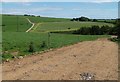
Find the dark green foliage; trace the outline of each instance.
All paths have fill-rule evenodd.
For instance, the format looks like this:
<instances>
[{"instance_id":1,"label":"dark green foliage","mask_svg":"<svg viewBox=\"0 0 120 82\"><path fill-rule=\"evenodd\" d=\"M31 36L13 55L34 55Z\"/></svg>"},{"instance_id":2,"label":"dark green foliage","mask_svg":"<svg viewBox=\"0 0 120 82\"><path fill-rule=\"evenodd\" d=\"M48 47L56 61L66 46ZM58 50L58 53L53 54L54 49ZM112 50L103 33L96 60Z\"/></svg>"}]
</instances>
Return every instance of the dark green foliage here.
<instances>
[{"instance_id":1,"label":"dark green foliage","mask_svg":"<svg viewBox=\"0 0 120 82\"><path fill-rule=\"evenodd\" d=\"M2 24L2 26L7 26L4 24Z\"/></svg>"},{"instance_id":2,"label":"dark green foliage","mask_svg":"<svg viewBox=\"0 0 120 82\"><path fill-rule=\"evenodd\" d=\"M24 16L28 16L30 15L24 14Z\"/></svg>"},{"instance_id":3,"label":"dark green foliage","mask_svg":"<svg viewBox=\"0 0 120 82\"><path fill-rule=\"evenodd\" d=\"M90 33L90 27L87 28L83 27L73 32L73 34L78 34L85 35L89 35Z\"/></svg>"},{"instance_id":4,"label":"dark green foliage","mask_svg":"<svg viewBox=\"0 0 120 82\"><path fill-rule=\"evenodd\" d=\"M93 19L93 22L98 22L98 20L97 19Z\"/></svg>"},{"instance_id":5,"label":"dark green foliage","mask_svg":"<svg viewBox=\"0 0 120 82\"><path fill-rule=\"evenodd\" d=\"M77 19L79 19L79 21L90 21L90 19L86 17L81 17Z\"/></svg>"},{"instance_id":6,"label":"dark green foliage","mask_svg":"<svg viewBox=\"0 0 120 82\"><path fill-rule=\"evenodd\" d=\"M88 35L102 35L111 34L109 33L113 34L113 31L110 30L113 29L113 28L106 25L107 26L98 27L100 26L95 25L94 26L85 28L86 27L83 27L73 32L73 34L77 34ZM111 31L111 32L110 33L110 31Z\"/></svg>"},{"instance_id":7,"label":"dark green foliage","mask_svg":"<svg viewBox=\"0 0 120 82\"><path fill-rule=\"evenodd\" d=\"M13 57L13 55L12 55L8 53L9 54L3 54L2 57L4 59L12 59Z\"/></svg>"},{"instance_id":8,"label":"dark green foliage","mask_svg":"<svg viewBox=\"0 0 120 82\"><path fill-rule=\"evenodd\" d=\"M112 35L118 35L117 30L118 32L118 28L116 27L112 27L110 30L109 34Z\"/></svg>"},{"instance_id":9,"label":"dark green foliage","mask_svg":"<svg viewBox=\"0 0 120 82\"><path fill-rule=\"evenodd\" d=\"M42 16L38 16L36 17L40 17Z\"/></svg>"},{"instance_id":10,"label":"dark green foliage","mask_svg":"<svg viewBox=\"0 0 120 82\"><path fill-rule=\"evenodd\" d=\"M30 52L34 52L35 50L33 44L33 42L30 42L29 49L28 51Z\"/></svg>"},{"instance_id":11,"label":"dark green foliage","mask_svg":"<svg viewBox=\"0 0 120 82\"><path fill-rule=\"evenodd\" d=\"M90 21L92 20L86 17L78 17L80 18L74 18L70 20L72 21Z\"/></svg>"},{"instance_id":12,"label":"dark green foliage","mask_svg":"<svg viewBox=\"0 0 120 82\"><path fill-rule=\"evenodd\" d=\"M24 16L31 16L36 17L33 15L24 14Z\"/></svg>"},{"instance_id":13,"label":"dark green foliage","mask_svg":"<svg viewBox=\"0 0 120 82\"><path fill-rule=\"evenodd\" d=\"M89 29L91 30L87 32L90 32L91 35L100 35L100 27L98 26L93 26Z\"/></svg>"},{"instance_id":14,"label":"dark green foliage","mask_svg":"<svg viewBox=\"0 0 120 82\"><path fill-rule=\"evenodd\" d=\"M108 39L114 42L118 41L118 39L116 38L112 38Z\"/></svg>"},{"instance_id":15,"label":"dark green foliage","mask_svg":"<svg viewBox=\"0 0 120 82\"><path fill-rule=\"evenodd\" d=\"M70 29L72 28L67 28Z\"/></svg>"},{"instance_id":16,"label":"dark green foliage","mask_svg":"<svg viewBox=\"0 0 120 82\"><path fill-rule=\"evenodd\" d=\"M42 48L46 47L46 43L47 42L43 41L40 47Z\"/></svg>"},{"instance_id":17,"label":"dark green foliage","mask_svg":"<svg viewBox=\"0 0 120 82\"><path fill-rule=\"evenodd\" d=\"M116 26L118 38L120 39L120 19L118 19L117 22Z\"/></svg>"},{"instance_id":18,"label":"dark green foliage","mask_svg":"<svg viewBox=\"0 0 120 82\"><path fill-rule=\"evenodd\" d=\"M54 31L50 33L58 33L71 34L75 34L88 35L116 35L117 33L117 29L113 27L107 26L109 25L104 25L100 27L101 26L95 25L94 25L90 27L81 27L80 29L76 30L72 30L68 31L70 30L66 31Z\"/></svg>"},{"instance_id":19,"label":"dark green foliage","mask_svg":"<svg viewBox=\"0 0 120 82\"><path fill-rule=\"evenodd\" d=\"M104 27L103 25L100 29L100 34L102 35L109 34L109 33L112 28L106 25Z\"/></svg>"}]
</instances>

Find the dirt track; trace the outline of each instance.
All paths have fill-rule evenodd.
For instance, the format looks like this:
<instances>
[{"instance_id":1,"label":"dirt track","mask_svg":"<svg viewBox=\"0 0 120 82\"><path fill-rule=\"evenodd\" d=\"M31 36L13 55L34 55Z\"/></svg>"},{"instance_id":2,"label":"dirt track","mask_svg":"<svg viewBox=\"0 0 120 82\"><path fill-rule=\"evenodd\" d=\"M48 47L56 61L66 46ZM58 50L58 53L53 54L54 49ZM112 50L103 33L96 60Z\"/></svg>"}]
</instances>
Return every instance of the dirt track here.
<instances>
[{"instance_id":1,"label":"dirt track","mask_svg":"<svg viewBox=\"0 0 120 82\"><path fill-rule=\"evenodd\" d=\"M96 80L117 80L118 78L118 48L117 44L109 41L105 39L99 39L101 40L93 41L89 41L83 42L73 45L66 47L47 52L40 55L31 56L21 59L5 63L4 65L3 63L3 80L14 80L18 79L27 80L79 80L80 78L80 74L84 72L94 73L96 74L95 77Z\"/></svg>"}]
</instances>

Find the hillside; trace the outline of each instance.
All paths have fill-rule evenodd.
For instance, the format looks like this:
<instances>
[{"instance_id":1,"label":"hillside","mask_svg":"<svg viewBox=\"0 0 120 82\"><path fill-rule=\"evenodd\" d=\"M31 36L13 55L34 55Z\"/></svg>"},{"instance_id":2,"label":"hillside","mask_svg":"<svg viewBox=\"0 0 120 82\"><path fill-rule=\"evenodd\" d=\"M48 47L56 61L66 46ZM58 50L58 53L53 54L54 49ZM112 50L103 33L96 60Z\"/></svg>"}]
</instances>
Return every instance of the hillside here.
<instances>
[{"instance_id":1,"label":"hillside","mask_svg":"<svg viewBox=\"0 0 120 82\"><path fill-rule=\"evenodd\" d=\"M2 43L3 49L3 60L9 59L13 59L17 57L22 56L28 55L35 52L40 52L46 50L50 48L57 48L73 44L84 41L88 41L95 40L99 38L107 37L111 37L107 35L84 35L62 34L55 34L57 33L48 34L47 32L59 30L70 30L77 29L83 27L88 27L93 25L97 25L101 26L104 25L113 26L113 24L106 23L92 22L72 22L68 19L61 18L57 18L39 17L30 16L14 15L4 15L2 16L3 22L2 26L3 34L3 40L2 38L3 45ZM25 32L32 26L30 23L27 19L27 18L32 22L36 23L35 24L35 25L31 31L27 33ZM31 44L33 47L33 52L29 52L30 46Z\"/></svg>"},{"instance_id":2,"label":"hillside","mask_svg":"<svg viewBox=\"0 0 120 82\"><path fill-rule=\"evenodd\" d=\"M36 25L35 30L33 31L37 32L41 32L54 31L64 31L69 30L67 31L79 29L82 27L87 27L85 28L90 27L96 25L100 26L100 27L104 25L108 25L108 26L112 27L115 25L107 23L95 22L74 22L68 21L70 22L49 22L41 23L37 23L40 25Z\"/></svg>"}]
</instances>

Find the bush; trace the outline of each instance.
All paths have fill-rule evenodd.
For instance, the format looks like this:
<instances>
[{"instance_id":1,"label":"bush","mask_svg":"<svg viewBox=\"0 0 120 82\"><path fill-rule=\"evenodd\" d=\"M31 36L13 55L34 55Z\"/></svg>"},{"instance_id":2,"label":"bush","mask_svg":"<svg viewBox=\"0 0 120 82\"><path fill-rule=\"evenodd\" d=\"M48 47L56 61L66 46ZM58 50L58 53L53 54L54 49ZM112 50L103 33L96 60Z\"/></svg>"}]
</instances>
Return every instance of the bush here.
<instances>
[{"instance_id":1,"label":"bush","mask_svg":"<svg viewBox=\"0 0 120 82\"><path fill-rule=\"evenodd\" d=\"M33 44L33 42L30 42L29 49L28 51L30 52L34 52L35 50Z\"/></svg>"},{"instance_id":2,"label":"bush","mask_svg":"<svg viewBox=\"0 0 120 82\"><path fill-rule=\"evenodd\" d=\"M12 59L13 57L13 55L12 55L8 53L9 54L3 54L2 56L3 60L6 59Z\"/></svg>"},{"instance_id":3,"label":"bush","mask_svg":"<svg viewBox=\"0 0 120 82\"><path fill-rule=\"evenodd\" d=\"M2 26L7 26L4 24L2 24Z\"/></svg>"},{"instance_id":4,"label":"bush","mask_svg":"<svg viewBox=\"0 0 120 82\"><path fill-rule=\"evenodd\" d=\"M118 41L118 38L110 38L108 39L114 42Z\"/></svg>"},{"instance_id":5,"label":"bush","mask_svg":"<svg viewBox=\"0 0 120 82\"><path fill-rule=\"evenodd\" d=\"M96 19L91 20L94 22L98 22L98 20Z\"/></svg>"},{"instance_id":6,"label":"bush","mask_svg":"<svg viewBox=\"0 0 120 82\"><path fill-rule=\"evenodd\" d=\"M28 16L30 15L24 14L24 16Z\"/></svg>"},{"instance_id":7,"label":"bush","mask_svg":"<svg viewBox=\"0 0 120 82\"><path fill-rule=\"evenodd\" d=\"M70 29L72 28L67 28Z\"/></svg>"},{"instance_id":8,"label":"bush","mask_svg":"<svg viewBox=\"0 0 120 82\"><path fill-rule=\"evenodd\" d=\"M41 45L41 48L43 48L47 46L44 40Z\"/></svg>"},{"instance_id":9,"label":"bush","mask_svg":"<svg viewBox=\"0 0 120 82\"><path fill-rule=\"evenodd\" d=\"M86 27L88 28L84 27L83 27L77 30L73 31L73 34L77 34L86 35L110 35L108 34L112 35L116 35L117 33L117 29L113 27L110 27L106 25L107 26L104 26L100 27L95 25L91 27Z\"/></svg>"}]
</instances>

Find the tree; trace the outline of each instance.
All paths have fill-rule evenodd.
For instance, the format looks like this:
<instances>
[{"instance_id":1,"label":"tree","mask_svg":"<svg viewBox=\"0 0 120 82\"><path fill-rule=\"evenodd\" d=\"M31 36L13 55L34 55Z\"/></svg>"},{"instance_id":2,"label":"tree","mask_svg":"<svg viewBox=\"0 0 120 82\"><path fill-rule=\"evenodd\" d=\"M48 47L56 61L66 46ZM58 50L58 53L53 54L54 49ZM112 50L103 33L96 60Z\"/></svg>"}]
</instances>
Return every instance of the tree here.
<instances>
[{"instance_id":1,"label":"tree","mask_svg":"<svg viewBox=\"0 0 120 82\"><path fill-rule=\"evenodd\" d=\"M24 16L28 16L30 15L24 14Z\"/></svg>"},{"instance_id":2,"label":"tree","mask_svg":"<svg viewBox=\"0 0 120 82\"><path fill-rule=\"evenodd\" d=\"M34 52L34 49L33 42L30 42L29 49L28 51L30 52Z\"/></svg>"},{"instance_id":3,"label":"tree","mask_svg":"<svg viewBox=\"0 0 120 82\"><path fill-rule=\"evenodd\" d=\"M79 19L79 21L90 21L90 19L86 17L81 17L77 19Z\"/></svg>"},{"instance_id":4,"label":"tree","mask_svg":"<svg viewBox=\"0 0 120 82\"><path fill-rule=\"evenodd\" d=\"M74 18L70 20L72 21L90 21L92 20L86 17L78 17L80 18Z\"/></svg>"},{"instance_id":5,"label":"tree","mask_svg":"<svg viewBox=\"0 0 120 82\"><path fill-rule=\"evenodd\" d=\"M98 20L97 19L93 19L93 22L97 22Z\"/></svg>"},{"instance_id":6,"label":"tree","mask_svg":"<svg viewBox=\"0 0 120 82\"><path fill-rule=\"evenodd\" d=\"M120 39L120 19L117 19L117 21L116 25L118 38Z\"/></svg>"},{"instance_id":7,"label":"tree","mask_svg":"<svg viewBox=\"0 0 120 82\"><path fill-rule=\"evenodd\" d=\"M103 26L100 28L100 34L102 35L109 34L111 28L107 25Z\"/></svg>"},{"instance_id":8,"label":"tree","mask_svg":"<svg viewBox=\"0 0 120 82\"><path fill-rule=\"evenodd\" d=\"M91 35L99 35L100 33L100 27L96 25L95 25L91 27L90 32Z\"/></svg>"}]
</instances>

